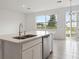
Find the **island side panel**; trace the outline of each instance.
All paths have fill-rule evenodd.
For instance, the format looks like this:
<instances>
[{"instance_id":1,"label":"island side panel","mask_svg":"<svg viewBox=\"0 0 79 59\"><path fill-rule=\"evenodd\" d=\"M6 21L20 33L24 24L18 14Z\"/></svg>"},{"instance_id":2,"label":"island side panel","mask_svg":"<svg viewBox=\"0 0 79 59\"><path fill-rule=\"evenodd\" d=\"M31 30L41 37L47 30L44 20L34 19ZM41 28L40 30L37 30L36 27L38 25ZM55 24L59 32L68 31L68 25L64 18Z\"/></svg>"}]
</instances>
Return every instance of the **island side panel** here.
<instances>
[{"instance_id":1,"label":"island side panel","mask_svg":"<svg viewBox=\"0 0 79 59\"><path fill-rule=\"evenodd\" d=\"M2 44L0 39L0 59L2 59Z\"/></svg>"},{"instance_id":2,"label":"island side panel","mask_svg":"<svg viewBox=\"0 0 79 59\"><path fill-rule=\"evenodd\" d=\"M19 43L15 44L17 43L7 42L5 40L4 45L4 59L21 59L21 51L20 48L21 50L21 45Z\"/></svg>"}]
</instances>

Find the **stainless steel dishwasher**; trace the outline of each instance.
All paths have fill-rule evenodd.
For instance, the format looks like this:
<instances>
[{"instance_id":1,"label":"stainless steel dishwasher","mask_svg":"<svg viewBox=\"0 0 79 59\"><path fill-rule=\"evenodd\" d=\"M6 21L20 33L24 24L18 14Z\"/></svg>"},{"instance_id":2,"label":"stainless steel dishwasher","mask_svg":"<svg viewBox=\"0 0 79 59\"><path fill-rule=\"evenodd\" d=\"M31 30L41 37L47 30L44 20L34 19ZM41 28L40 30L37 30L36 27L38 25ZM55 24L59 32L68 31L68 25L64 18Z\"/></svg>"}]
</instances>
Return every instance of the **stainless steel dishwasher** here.
<instances>
[{"instance_id":1,"label":"stainless steel dishwasher","mask_svg":"<svg viewBox=\"0 0 79 59\"><path fill-rule=\"evenodd\" d=\"M43 36L42 39L42 49L43 47L42 52L42 56L43 58L41 59L47 59L50 54L50 47L49 36L51 35L45 35L47 36Z\"/></svg>"}]
</instances>

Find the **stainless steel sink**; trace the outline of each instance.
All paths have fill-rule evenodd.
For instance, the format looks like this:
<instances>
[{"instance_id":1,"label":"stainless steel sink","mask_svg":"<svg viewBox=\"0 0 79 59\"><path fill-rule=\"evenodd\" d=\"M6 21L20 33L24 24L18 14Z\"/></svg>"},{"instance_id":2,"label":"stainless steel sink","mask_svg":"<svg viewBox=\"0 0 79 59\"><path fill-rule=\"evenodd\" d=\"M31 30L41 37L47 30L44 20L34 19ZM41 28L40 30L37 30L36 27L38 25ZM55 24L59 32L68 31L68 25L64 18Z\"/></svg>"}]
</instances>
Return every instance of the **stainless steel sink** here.
<instances>
[{"instance_id":1,"label":"stainless steel sink","mask_svg":"<svg viewBox=\"0 0 79 59\"><path fill-rule=\"evenodd\" d=\"M12 38L17 39L23 39L30 38L35 36L37 35L29 34L28 35L18 36Z\"/></svg>"}]
</instances>

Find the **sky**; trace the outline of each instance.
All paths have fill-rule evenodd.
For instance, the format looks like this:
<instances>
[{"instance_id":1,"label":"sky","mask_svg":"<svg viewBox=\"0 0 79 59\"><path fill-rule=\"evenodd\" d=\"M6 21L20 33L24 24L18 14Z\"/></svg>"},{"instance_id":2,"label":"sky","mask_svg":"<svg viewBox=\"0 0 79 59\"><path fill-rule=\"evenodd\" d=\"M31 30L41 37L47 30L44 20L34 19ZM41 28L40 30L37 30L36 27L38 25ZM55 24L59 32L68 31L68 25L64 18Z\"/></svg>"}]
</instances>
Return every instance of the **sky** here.
<instances>
[{"instance_id":1,"label":"sky","mask_svg":"<svg viewBox=\"0 0 79 59\"><path fill-rule=\"evenodd\" d=\"M39 22L48 22L50 20L50 16L36 16L36 20L37 24ZM70 17L69 13L66 13L66 22L70 21ZM72 15L72 21L76 21L76 15ZM46 19L46 20L45 21L45 19Z\"/></svg>"},{"instance_id":2,"label":"sky","mask_svg":"<svg viewBox=\"0 0 79 59\"><path fill-rule=\"evenodd\" d=\"M66 22L70 21L70 17L69 13L66 13ZM72 21L76 21L76 14L73 14L72 17Z\"/></svg>"},{"instance_id":3,"label":"sky","mask_svg":"<svg viewBox=\"0 0 79 59\"><path fill-rule=\"evenodd\" d=\"M72 16L72 27L76 27L77 25L76 18L76 14L73 14ZM70 23L70 16L68 12L66 15L66 26L69 27L71 26Z\"/></svg>"},{"instance_id":4,"label":"sky","mask_svg":"<svg viewBox=\"0 0 79 59\"><path fill-rule=\"evenodd\" d=\"M50 16L37 16L36 18L36 22L46 22L44 21L48 22L50 20ZM45 19L46 19L46 20L45 21Z\"/></svg>"}]
</instances>

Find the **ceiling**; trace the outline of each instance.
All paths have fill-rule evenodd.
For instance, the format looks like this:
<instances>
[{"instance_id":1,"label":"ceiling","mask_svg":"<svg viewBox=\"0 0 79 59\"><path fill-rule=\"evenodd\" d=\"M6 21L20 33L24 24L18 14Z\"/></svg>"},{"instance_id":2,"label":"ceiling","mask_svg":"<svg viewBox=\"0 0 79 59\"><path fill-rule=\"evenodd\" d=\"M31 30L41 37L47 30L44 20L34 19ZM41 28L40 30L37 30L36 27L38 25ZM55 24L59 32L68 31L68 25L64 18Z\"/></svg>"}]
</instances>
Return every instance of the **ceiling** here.
<instances>
[{"instance_id":1,"label":"ceiling","mask_svg":"<svg viewBox=\"0 0 79 59\"><path fill-rule=\"evenodd\" d=\"M61 0L64 2L58 3L57 4L57 0L0 0L0 9L3 9L1 8L6 9L13 10L22 12L27 13L31 12L35 12L47 10L58 8L70 6L70 1L68 0ZM79 0L72 0L72 5L79 5Z\"/></svg>"}]
</instances>

